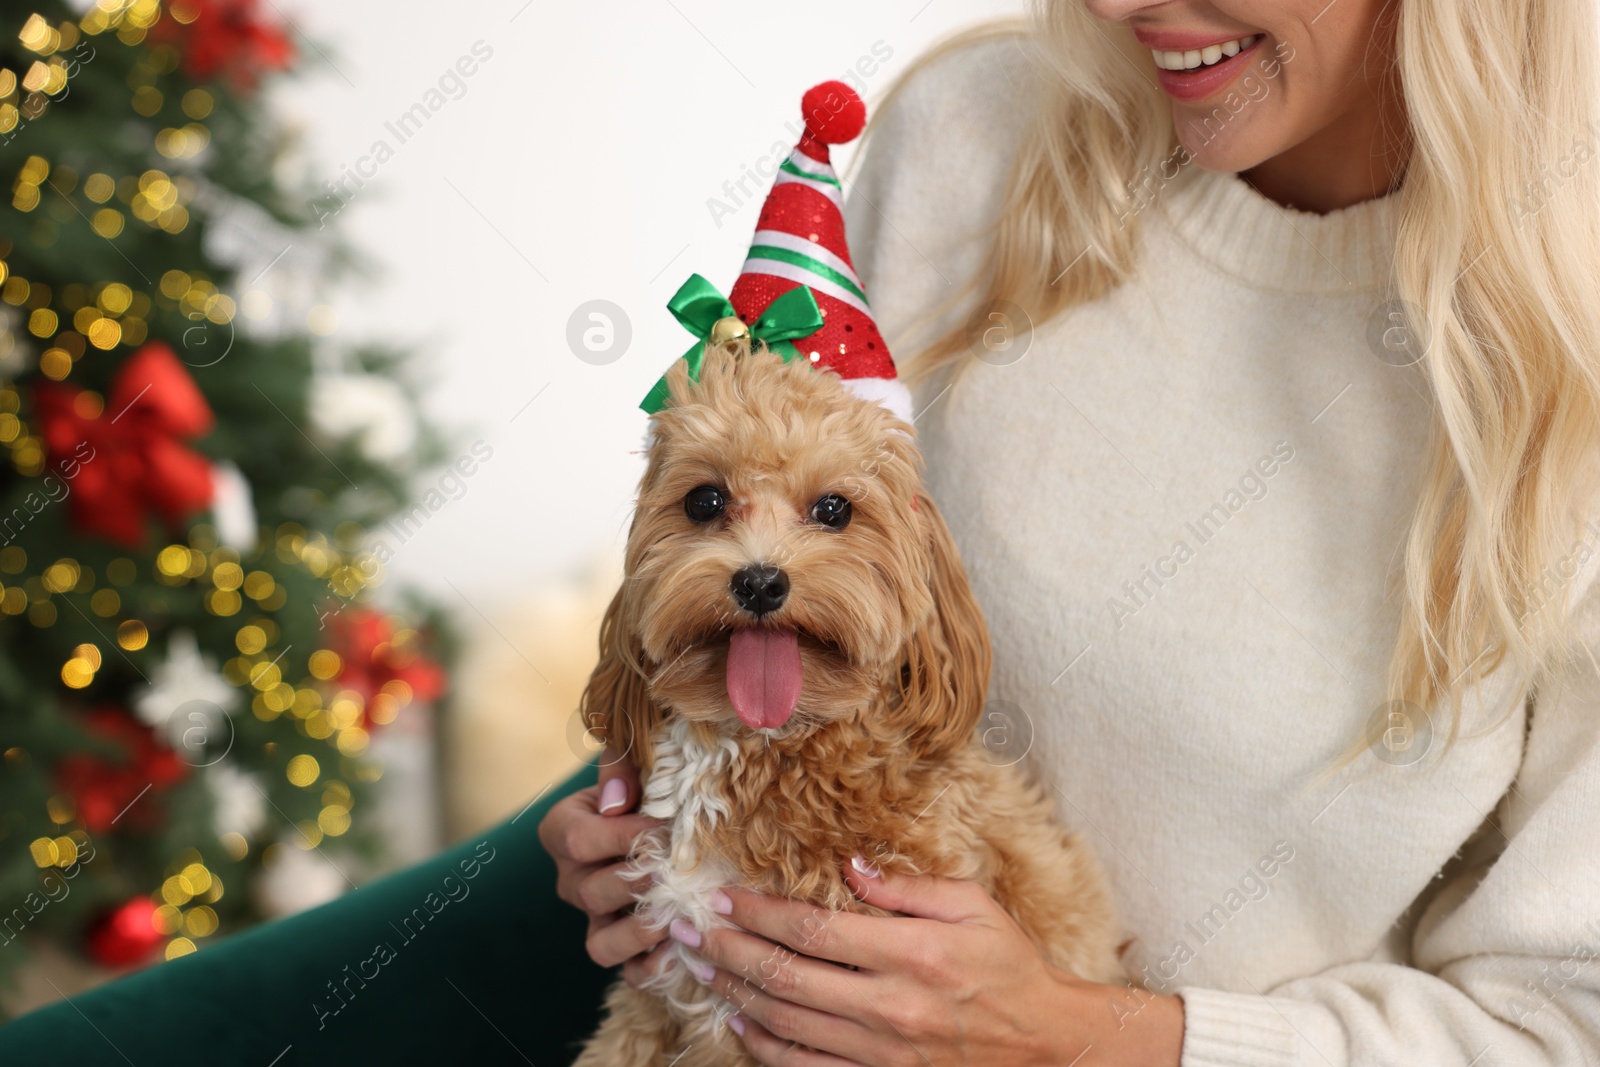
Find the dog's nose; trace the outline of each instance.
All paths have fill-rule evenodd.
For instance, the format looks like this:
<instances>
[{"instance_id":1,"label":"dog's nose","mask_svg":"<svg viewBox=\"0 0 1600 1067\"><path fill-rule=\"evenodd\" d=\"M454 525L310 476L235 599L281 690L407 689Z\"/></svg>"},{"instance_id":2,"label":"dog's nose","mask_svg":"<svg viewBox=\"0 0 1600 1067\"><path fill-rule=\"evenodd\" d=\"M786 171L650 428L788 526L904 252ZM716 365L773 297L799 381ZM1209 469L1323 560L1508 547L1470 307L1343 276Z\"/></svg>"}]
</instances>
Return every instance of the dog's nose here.
<instances>
[{"instance_id":1,"label":"dog's nose","mask_svg":"<svg viewBox=\"0 0 1600 1067\"><path fill-rule=\"evenodd\" d=\"M765 563L748 565L733 574L730 585L732 594L741 607L759 617L776 610L784 603L789 589L789 579L783 570L774 565Z\"/></svg>"}]
</instances>

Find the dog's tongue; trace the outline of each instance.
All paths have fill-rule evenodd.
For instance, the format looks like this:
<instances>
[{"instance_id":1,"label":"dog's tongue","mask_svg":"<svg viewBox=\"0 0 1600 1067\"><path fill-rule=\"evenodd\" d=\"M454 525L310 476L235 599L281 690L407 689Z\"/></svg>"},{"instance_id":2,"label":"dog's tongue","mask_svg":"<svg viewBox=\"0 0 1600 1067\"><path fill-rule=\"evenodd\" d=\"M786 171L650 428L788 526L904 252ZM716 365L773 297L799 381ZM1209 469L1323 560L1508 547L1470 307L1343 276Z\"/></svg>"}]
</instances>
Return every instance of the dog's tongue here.
<instances>
[{"instance_id":1,"label":"dog's tongue","mask_svg":"<svg viewBox=\"0 0 1600 1067\"><path fill-rule=\"evenodd\" d=\"M801 664L796 631L770 631L759 629L738 629L732 633L729 645L726 678L728 695L738 716L747 725L755 729L780 727L791 715L799 698L801 687Z\"/></svg>"}]
</instances>

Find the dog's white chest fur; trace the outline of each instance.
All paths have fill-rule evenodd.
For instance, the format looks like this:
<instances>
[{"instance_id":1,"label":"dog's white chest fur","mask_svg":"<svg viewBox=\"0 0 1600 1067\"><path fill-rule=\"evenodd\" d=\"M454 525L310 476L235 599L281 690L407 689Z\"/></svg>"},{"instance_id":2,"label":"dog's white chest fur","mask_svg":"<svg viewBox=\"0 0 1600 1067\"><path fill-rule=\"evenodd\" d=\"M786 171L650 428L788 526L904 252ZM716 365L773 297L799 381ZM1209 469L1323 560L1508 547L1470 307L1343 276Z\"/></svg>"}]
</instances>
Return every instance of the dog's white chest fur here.
<instances>
[{"instance_id":1,"label":"dog's white chest fur","mask_svg":"<svg viewBox=\"0 0 1600 1067\"><path fill-rule=\"evenodd\" d=\"M665 820L667 825L639 837L626 876L641 886L637 914L651 929L661 929L681 918L702 931L730 924L710 907L712 892L731 883L735 873L726 859L718 855L701 855L695 832L702 827L709 829L730 816L722 783L739 750L733 739L721 737L708 746L686 720L672 719L653 738L654 767L645 788L640 813ZM670 961L647 987L662 996L691 1031L712 1029L717 998L708 996L683 965L685 947L673 942Z\"/></svg>"}]
</instances>

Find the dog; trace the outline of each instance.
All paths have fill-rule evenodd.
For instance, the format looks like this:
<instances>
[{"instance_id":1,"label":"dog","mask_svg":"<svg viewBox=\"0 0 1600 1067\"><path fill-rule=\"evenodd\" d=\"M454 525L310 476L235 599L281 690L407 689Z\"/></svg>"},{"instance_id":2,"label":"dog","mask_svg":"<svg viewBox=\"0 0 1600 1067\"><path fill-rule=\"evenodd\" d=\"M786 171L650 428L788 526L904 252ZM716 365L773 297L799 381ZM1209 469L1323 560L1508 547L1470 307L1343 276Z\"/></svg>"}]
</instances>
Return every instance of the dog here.
<instances>
[{"instance_id":1,"label":"dog","mask_svg":"<svg viewBox=\"0 0 1600 1067\"><path fill-rule=\"evenodd\" d=\"M601 658L579 703L584 720L637 764L644 784L641 812L667 821L636 840L627 871L638 885L636 912L654 929L684 918L702 930L730 924L708 904L712 891L727 884L809 902L821 909L886 914L854 897L840 869L857 854L888 870L973 880L995 896L1051 962L1086 979L1120 982L1113 911L1100 868L1090 850L1057 822L1045 791L982 747L977 736L992 661L987 629L946 525L922 484L913 428L884 408L847 392L837 375L741 341L707 347L697 381L681 359L666 374L671 401L653 417L651 444L626 545L625 578L602 619ZM606 994L604 1020L575 1063L580 1067L728 1067L756 1063L720 1021L736 1010L692 977L678 944L641 990L618 981Z\"/></svg>"}]
</instances>

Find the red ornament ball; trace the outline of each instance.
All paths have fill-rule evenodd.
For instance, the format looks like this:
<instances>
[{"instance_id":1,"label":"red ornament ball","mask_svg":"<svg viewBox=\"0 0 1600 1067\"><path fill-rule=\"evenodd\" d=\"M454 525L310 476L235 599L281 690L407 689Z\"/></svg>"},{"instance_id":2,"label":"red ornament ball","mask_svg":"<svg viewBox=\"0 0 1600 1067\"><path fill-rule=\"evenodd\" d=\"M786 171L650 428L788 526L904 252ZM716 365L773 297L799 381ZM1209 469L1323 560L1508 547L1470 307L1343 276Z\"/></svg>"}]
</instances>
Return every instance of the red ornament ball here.
<instances>
[{"instance_id":1,"label":"red ornament ball","mask_svg":"<svg viewBox=\"0 0 1600 1067\"><path fill-rule=\"evenodd\" d=\"M137 897L103 914L91 924L86 936L88 954L95 962L108 967L120 967L142 963L149 959L161 945L165 938L155 924L156 906L149 897Z\"/></svg>"},{"instance_id":2,"label":"red ornament ball","mask_svg":"<svg viewBox=\"0 0 1600 1067\"><path fill-rule=\"evenodd\" d=\"M816 140L825 144L842 144L850 141L860 134L866 122L866 108L859 96L849 85L840 81L827 81L813 87L804 94L802 100L802 112L807 132Z\"/></svg>"}]
</instances>

